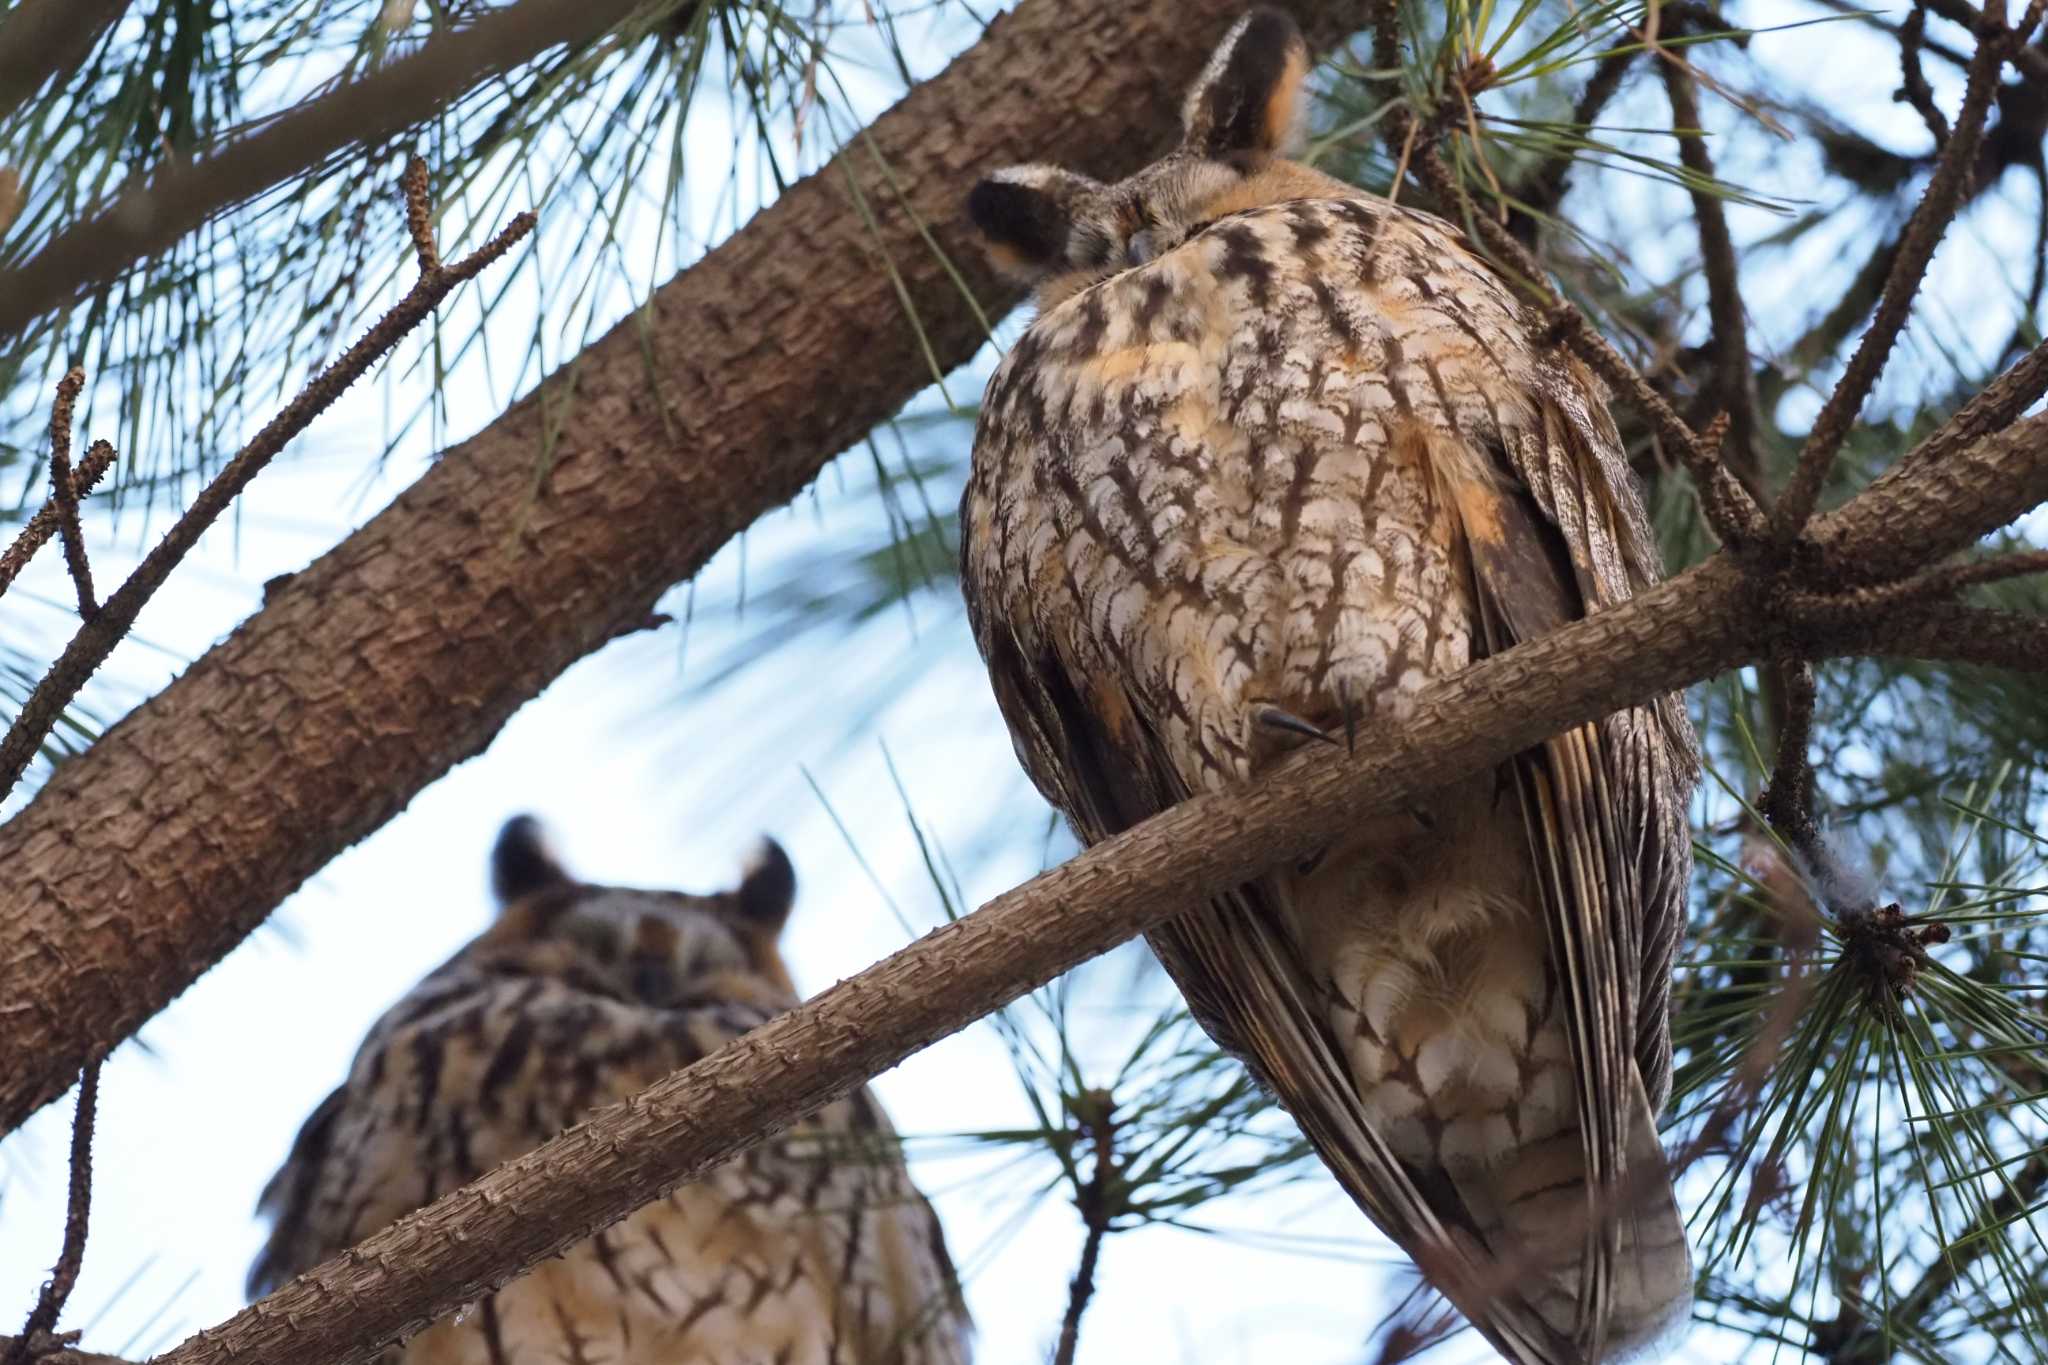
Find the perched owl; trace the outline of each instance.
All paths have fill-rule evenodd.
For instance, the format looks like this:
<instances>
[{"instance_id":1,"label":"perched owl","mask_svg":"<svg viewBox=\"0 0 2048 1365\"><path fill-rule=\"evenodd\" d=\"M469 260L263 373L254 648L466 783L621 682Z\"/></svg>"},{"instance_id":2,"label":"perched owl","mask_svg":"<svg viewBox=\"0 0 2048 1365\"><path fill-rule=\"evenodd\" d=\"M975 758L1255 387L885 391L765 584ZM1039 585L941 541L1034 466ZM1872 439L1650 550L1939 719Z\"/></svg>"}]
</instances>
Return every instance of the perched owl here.
<instances>
[{"instance_id":1,"label":"perched owl","mask_svg":"<svg viewBox=\"0 0 2048 1365\"><path fill-rule=\"evenodd\" d=\"M1008 168L975 186L968 207L999 265L1036 284L1039 312L988 385L962 510L962 575L975 633L1023 766L1086 841L1099 841L1193 794L1243 784L1296 745L1372 732L1432 680L1639 591L1661 572L1642 507L1597 383L1578 362L1539 341L1536 325L1455 228L1283 159L1302 106L1308 53L1290 18L1259 9L1233 27L1185 100L1182 146L1134 177L1109 185L1049 165ZM1396 816L1363 823L1315 857L1170 921L1150 938L1196 1016L1288 1106L1346 1190L1507 1357L1520 1362L1589 1362L1655 1343L1687 1314L1692 1268L1653 1122L1670 1089L1668 990L1691 858L1683 804L1697 771L1696 745L1677 698L1576 728Z\"/></svg>"},{"instance_id":2,"label":"perched owl","mask_svg":"<svg viewBox=\"0 0 2048 1365\"><path fill-rule=\"evenodd\" d=\"M799 1002L776 945L796 889L790 862L771 840L735 891L709 896L600 887L573 880L546 851L533 820L520 816L502 830L491 868L501 911L493 925L420 983L373 1027L344 1083L312 1114L261 1201L276 1222L248 1282L257 1296L589 1115L712 1052ZM549 1261L385 1356L395 1365L967 1365L968 1326L937 1219L905 1173L886 1116L865 1089Z\"/></svg>"}]
</instances>

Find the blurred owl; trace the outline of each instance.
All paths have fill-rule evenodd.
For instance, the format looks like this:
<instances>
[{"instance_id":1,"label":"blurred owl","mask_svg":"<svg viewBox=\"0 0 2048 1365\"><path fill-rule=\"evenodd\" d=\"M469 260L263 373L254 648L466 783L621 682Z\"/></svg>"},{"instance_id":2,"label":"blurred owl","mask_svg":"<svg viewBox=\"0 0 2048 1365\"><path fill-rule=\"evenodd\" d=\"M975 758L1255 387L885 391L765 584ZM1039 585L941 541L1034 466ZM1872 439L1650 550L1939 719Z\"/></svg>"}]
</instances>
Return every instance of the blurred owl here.
<instances>
[{"instance_id":1,"label":"blurred owl","mask_svg":"<svg viewBox=\"0 0 2048 1365\"><path fill-rule=\"evenodd\" d=\"M260 1203L275 1223L248 1281L253 1298L414 1210L799 1004L776 944L795 894L794 871L771 840L735 891L709 896L589 886L570 877L546 850L535 821L519 816L503 827L492 860L500 913L492 926L419 984L372 1028L343 1084L310 1117ZM904 1170L886 1115L864 1089L566 1252L384 1356L391 1365L967 1365L969 1328L938 1222Z\"/></svg>"},{"instance_id":2,"label":"blurred owl","mask_svg":"<svg viewBox=\"0 0 2048 1365\"><path fill-rule=\"evenodd\" d=\"M1596 380L1537 336L1539 329L1456 229L1284 159L1303 106L1308 52L1290 18L1262 8L1233 27L1186 98L1180 148L1115 185L1042 164L1005 169L973 188L968 208L999 266L1036 285L1039 313L991 378L962 509L962 576L976 637L1023 766L1090 843L1198 793L1245 783L1298 744L1348 739L1399 717L1429 682L1639 591L1661 574L1641 502ZM1199 1020L1277 1093L1348 1192L1505 1355L1519 1362L1580 1362L1656 1345L1688 1312L1691 1264L1654 1124L1670 1088L1669 979L1691 860L1683 804L1697 771L1696 742L1676 697L1575 728L1402 814L1363 823L1314 857L1168 922L1150 940Z\"/></svg>"}]
</instances>

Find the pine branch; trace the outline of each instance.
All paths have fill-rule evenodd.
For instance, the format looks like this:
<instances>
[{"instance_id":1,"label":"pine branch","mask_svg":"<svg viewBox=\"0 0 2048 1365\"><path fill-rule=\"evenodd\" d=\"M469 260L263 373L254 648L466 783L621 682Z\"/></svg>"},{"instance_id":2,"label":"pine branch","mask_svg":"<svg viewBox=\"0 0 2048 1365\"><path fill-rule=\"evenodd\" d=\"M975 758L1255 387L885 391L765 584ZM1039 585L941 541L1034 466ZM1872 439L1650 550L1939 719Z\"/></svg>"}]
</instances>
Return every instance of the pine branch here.
<instances>
[{"instance_id":1,"label":"pine branch","mask_svg":"<svg viewBox=\"0 0 2048 1365\"><path fill-rule=\"evenodd\" d=\"M1717 183L1714 165L1707 146L1695 83L1689 66L1675 58L1658 62L1667 90L1681 161L1698 179L1691 193L1707 284L1714 366L1711 396L1720 411L1728 415L1730 470L1755 498L1765 492L1758 448L1759 430L1745 315L1735 248L1727 222L1723 199L1708 188Z\"/></svg>"},{"instance_id":2,"label":"pine branch","mask_svg":"<svg viewBox=\"0 0 2048 1365\"><path fill-rule=\"evenodd\" d=\"M1428 792L1495 765L1546 736L1757 658L1778 647L1783 632L1760 611L1754 575L1724 553L1636 597L1430 684L1401 721L1376 728L1352 756L1337 747L1308 746L1241 791L1200 794L956 920L723 1049L403 1219L161 1358L158 1365L351 1365L731 1157L920 1049L1203 898L1297 859L1367 820L1401 811ZM1965 544L2048 499L2048 415L1962 451L1949 464L1862 494L1818 525L1846 557L1883 555L1905 527L1914 546ZM1952 466L1976 495L1958 498L1942 472Z\"/></svg>"},{"instance_id":3,"label":"pine branch","mask_svg":"<svg viewBox=\"0 0 2048 1365\"><path fill-rule=\"evenodd\" d=\"M63 455L69 443L70 406L83 382L82 371L72 370L60 386L53 431L52 480L59 492L53 495L85 623L25 703L0 742L0 793L10 791L78 692L128 632L138 615L206 531L277 454L416 326L457 286L470 280L530 232L537 221L531 213L521 214L486 245L451 267L440 265L426 222L426 166L415 157L405 175L405 193L422 273L412 289L354 344L319 374L229 461L101 609L93 606L73 495L67 510L63 491L72 489L72 474Z\"/></svg>"},{"instance_id":4,"label":"pine branch","mask_svg":"<svg viewBox=\"0 0 2048 1365\"><path fill-rule=\"evenodd\" d=\"M99 1060L86 1064L79 1081L71 1144L67 1214L60 1254L50 1279L45 1283L20 1335L14 1339L0 1359L6 1365L26 1365L49 1354L40 1348L52 1334L80 1274L89 1222L92 1178L91 1151L101 1068Z\"/></svg>"},{"instance_id":5,"label":"pine branch","mask_svg":"<svg viewBox=\"0 0 2048 1365\"><path fill-rule=\"evenodd\" d=\"M1972 60L1962 108L1932 176L1903 233L1901 248L1891 264L1876 316L1813 425L1791 477L1771 513L1774 538L1782 550L1804 529L1843 442L1895 346L1932 255L1958 212L2005 61L2028 34L2007 28L2001 18L1984 18L1977 26L1979 49Z\"/></svg>"},{"instance_id":6,"label":"pine branch","mask_svg":"<svg viewBox=\"0 0 2048 1365\"><path fill-rule=\"evenodd\" d=\"M0 339L17 336L38 317L93 287L116 279L138 260L161 252L210 219L285 183L354 147L372 146L401 134L482 83L531 60L556 45L590 40L623 21L641 7L641 0L519 0L508 6L486 10L472 23L435 34L415 52L284 113L224 134L212 150L195 160L170 160L142 184L125 187L101 214L62 231L21 266L0 271Z\"/></svg>"},{"instance_id":7,"label":"pine branch","mask_svg":"<svg viewBox=\"0 0 2048 1365\"><path fill-rule=\"evenodd\" d=\"M1076 0L1030 0L992 22L978 44L876 121L853 147L802 182L478 435L451 449L386 511L270 594L262 611L50 780L0 834L10 904L0 929L0 1134L61 1093L86 1056L104 1054L237 943L306 877L403 808L420 789L487 744L509 715L578 659L646 621L657 597L898 408L940 368L965 361L986 336L959 276L987 303L1013 302L963 235L961 200L973 174L1014 162L1046 159L1124 175L1171 144L1178 105L1160 95L1184 80L1241 10L1239 0L1103 7ZM1301 0L1293 7L1312 41L1326 47L1344 35L1354 7L1339 0ZM875 218L871 230L848 202L850 182Z\"/></svg>"}]
</instances>

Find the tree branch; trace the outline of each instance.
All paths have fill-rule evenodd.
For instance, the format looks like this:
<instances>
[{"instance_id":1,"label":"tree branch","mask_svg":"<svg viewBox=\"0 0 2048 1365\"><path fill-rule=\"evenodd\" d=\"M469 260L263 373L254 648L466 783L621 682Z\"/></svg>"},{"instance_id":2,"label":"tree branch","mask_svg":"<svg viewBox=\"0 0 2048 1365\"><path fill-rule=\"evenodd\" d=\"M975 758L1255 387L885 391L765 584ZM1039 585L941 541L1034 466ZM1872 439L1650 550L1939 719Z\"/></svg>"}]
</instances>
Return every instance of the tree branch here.
<instances>
[{"instance_id":1,"label":"tree branch","mask_svg":"<svg viewBox=\"0 0 2048 1365\"><path fill-rule=\"evenodd\" d=\"M101 1066L96 1059L85 1066L79 1081L70 1152L68 1204L60 1255L49 1280L44 1284L21 1333L0 1356L5 1365L24 1365L44 1354L38 1345L53 1332L81 1271L89 1223L92 1176L91 1151Z\"/></svg>"},{"instance_id":2,"label":"tree branch","mask_svg":"<svg viewBox=\"0 0 2048 1365\"><path fill-rule=\"evenodd\" d=\"M1708 189L1717 179L1707 144L1693 77L1687 64L1675 58L1658 62L1665 83L1682 163L1698 178L1690 193L1699 232L1715 355L1712 401L1728 418L1731 470L1755 498L1765 493L1758 450L1758 426L1745 316L1736 255L1722 200Z\"/></svg>"},{"instance_id":3,"label":"tree branch","mask_svg":"<svg viewBox=\"0 0 2048 1365\"><path fill-rule=\"evenodd\" d=\"M1003 895L726 1047L403 1219L159 1359L158 1365L352 1365L772 1134L906 1056L1203 898L1309 853L1365 820L1401 811L1431 791L1498 763L1548 735L1762 656L1776 645L1750 573L1724 553L1634 598L1428 685L1402 721L1378 728L1356 753L1309 745L1239 792L1201 794ZM1869 490L1816 526L1845 556L1877 555L1909 520L1922 547L1972 540L2048 498L2048 415L1929 468L1920 479ZM1995 493L1977 501L1951 498L1941 474L1955 467Z\"/></svg>"},{"instance_id":4,"label":"tree branch","mask_svg":"<svg viewBox=\"0 0 2048 1365\"><path fill-rule=\"evenodd\" d=\"M1240 11L1240 0L1104 7L1081 0L1025 0L938 77L917 88L821 172L805 180L482 432L450 450L387 510L271 594L263 610L54 777L0 833L9 900L0 922L0 1134L63 1091L85 1057L108 1051L239 941L311 873L400 810L422 787L485 746L511 713L577 660L646 618L660 592L698 569L729 538L800 491L829 459L891 414L929 379L928 357L951 368L982 344L983 327L925 234L933 233L983 300L1005 306L1017 295L994 281L965 239L960 204L973 175L1015 161L1056 159L1101 175L1125 175L1171 143L1181 84ZM1355 7L1340 0L1297 0L1293 10L1319 46L1343 37ZM870 229L849 203L849 177L874 219Z\"/></svg>"},{"instance_id":5,"label":"tree branch","mask_svg":"<svg viewBox=\"0 0 2048 1365\"><path fill-rule=\"evenodd\" d=\"M1892 262L1875 318L1814 423L1788 484L1772 511L1773 536L1781 549L1789 546L1809 521L1836 455L1895 346L1932 255L1958 211L2007 53L2014 47L2014 33L2001 21L1983 20L1977 28L1979 47L1970 67L1962 109L1934 172L1904 231L1899 251Z\"/></svg>"},{"instance_id":6,"label":"tree branch","mask_svg":"<svg viewBox=\"0 0 2048 1365\"><path fill-rule=\"evenodd\" d=\"M0 272L0 339L16 336L33 320L92 287L116 279L138 260L163 251L217 214L277 187L352 147L373 145L416 125L483 81L528 62L555 45L592 39L636 12L641 0L521 0L486 12L474 22L431 37L414 52L282 114L224 133L209 153L193 161L170 161L139 185L126 186L101 214L64 230L21 266Z\"/></svg>"},{"instance_id":7,"label":"tree branch","mask_svg":"<svg viewBox=\"0 0 2048 1365\"><path fill-rule=\"evenodd\" d=\"M4 122L49 82L66 79L83 63L98 42L128 8L129 0L24 0L0 25L0 124Z\"/></svg>"},{"instance_id":8,"label":"tree branch","mask_svg":"<svg viewBox=\"0 0 2048 1365\"><path fill-rule=\"evenodd\" d=\"M415 157L405 176L405 191L422 271L414 287L353 345L311 381L231 459L100 610L93 607L73 498L67 518L61 492L54 495L85 623L23 705L0 743L0 794L10 791L73 698L126 634L143 608L205 531L276 455L432 311L447 294L503 255L535 226L534 214L524 212L488 243L454 266L441 267L425 229L425 166ZM75 368L60 385L57 417L53 418L52 480L58 490L69 489L73 480L62 450L69 444L70 406L84 378Z\"/></svg>"}]
</instances>

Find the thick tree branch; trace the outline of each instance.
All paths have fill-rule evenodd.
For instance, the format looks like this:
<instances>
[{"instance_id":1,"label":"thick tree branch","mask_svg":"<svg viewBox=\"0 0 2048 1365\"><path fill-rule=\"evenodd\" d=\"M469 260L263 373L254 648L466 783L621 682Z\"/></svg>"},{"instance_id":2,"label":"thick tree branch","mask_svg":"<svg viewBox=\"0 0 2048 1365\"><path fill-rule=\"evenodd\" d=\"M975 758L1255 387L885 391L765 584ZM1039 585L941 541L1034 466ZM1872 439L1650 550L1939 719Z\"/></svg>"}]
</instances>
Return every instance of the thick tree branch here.
<instances>
[{"instance_id":1,"label":"thick tree branch","mask_svg":"<svg viewBox=\"0 0 2048 1365\"><path fill-rule=\"evenodd\" d=\"M660 592L698 569L730 537L798 492L830 458L898 409L929 377L927 351L944 368L965 360L984 339L977 315L923 235L931 229L985 301L1008 303L959 227L965 189L985 170L1023 160L1061 160L1098 175L1124 175L1169 144L1183 84L1241 8L1241 0L1187 0L1172 6L1098 6L1082 0L1026 0L948 68L870 126L858 144L798 186L481 433L449 451L386 511L270 596L265 607L173 684L62 769L0 835L9 901L0 923L0 1134L61 1093L84 1060L119 1043L249 932L304 878L401 809L419 789L486 745L507 717L572 663L646 618ZM1344 36L1353 4L1298 0L1293 9L1320 46ZM849 176L876 225L870 230L849 198Z\"/></svg>"},{"instance_id":2,"label":"thick tree branch","mask_svg":"<svg viewBox=\"0 0 2048 1365\"><path fill-rule=\"evenodd\" d=\"M1431 684L1402 721L1378 728L1356 755L1311 745L1241 792L1201 794L1000 897L688 1068L403 1219L162 1358L159 1365L351 1365L753 1144L928 1044L1204 897L1308 853L1369 818L1393 813L1562 729L1767 654L1778 642L1749 573L1724 554L1631 600ZM1970 541L2048 498L2048 416L1970 448L1918 479L1868 491L1815 527L1846 556L1876 555L1910 519L1918 546ZM2001 493L1990 500L1953 499L1940 475L1953 465Z\"/></svg>"},{"instance_id":3,"label":"thick tree branch","mask_svg":"<svg viewBox=\"0 0 2048 1365\"><path fill-rule=\"evenodd\" d=\"M193 161L169 161L145 182L124 188L103 212L62 232L25 263L0 273L0 339L17 335L33 320L91 287L117 278L138 260L163 251L207 220L321 165L347 148L375 145L426 119L476 85L533 59L555 45L592 39L639 10L643 0L521 0L486 12L474 22L432 37L413 53L273 118L227 132L210 152Z\"/></svg>"}]
</instances>

